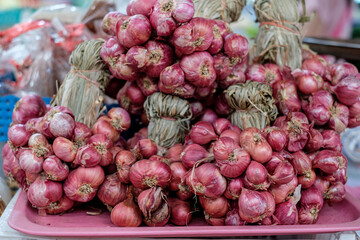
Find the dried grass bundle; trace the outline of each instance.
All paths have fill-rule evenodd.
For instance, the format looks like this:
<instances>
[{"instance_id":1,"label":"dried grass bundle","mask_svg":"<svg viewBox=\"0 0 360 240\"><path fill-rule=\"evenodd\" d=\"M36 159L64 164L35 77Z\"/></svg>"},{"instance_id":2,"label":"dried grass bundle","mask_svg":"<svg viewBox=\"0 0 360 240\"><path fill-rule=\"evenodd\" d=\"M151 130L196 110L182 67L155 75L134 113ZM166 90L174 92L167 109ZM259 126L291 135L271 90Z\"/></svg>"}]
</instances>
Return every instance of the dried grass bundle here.
<instances>
[{"instance_id":1,"label":"dried grass bundle","mask_svg":"<svg viewBox=\"0 0 360 240\"><path fill-rule=\"evenodd\" d=\"M85 124L91 127L97 119L99 115L103 110L104 90L109 81L110 74L105 64L100 56L100 50L105 40L99 39L89 40L78 45L71 55L69 61L71 68L56 95L52 100L52 106L64 106L69 108L74 113L76 120Z\"/></svg>"},{"instance_id":2,"label":"dried grass bundle","mask_svg":"<svg viewBox=\"0 0 360 240\"><path fill-rule=\"evenodd\" d=\"M147 99L144 104L144 108L146 112L147 116L150 122L148 126L148 133L149 139L153 140L157 144L168 149L177 143L181 143L184 141L186 133L190 130L190 121L192 114L189 103L187 101L176 96L168 95L158 92L157 92L146 98Z\"/></svg>"},{"instance_id":3,"label":"dried grass bundle","mask_svg":"<svg viewBox=\"0 0 360 240\"><path fill-rule=\"evenodd\" d=\"M301 22L307 21L305 17L299 15L299 4L298 0L256 0L254 6L257 19L260 22L259 31L256 37L253 52L254 61L261 63L268 62L272 62L277 64L282 67L289 66L292 70L301 67L302 60L301 55L302 41L302 37L300 29L298 25Z\"/></svg>"},{"instance_id":4,"label":"dried grass bundle","mask_svg":"<svg viewBox=\"0 0 360 240\"><path fill-rule=\"evenodd\" d=\"M213 19L220 19L225 21L229 23L234 22L238 20L241 14L243 8L246 4L246 0L193 0L195 8L195 17L201 17Z\"/></svg>"},{"instance_id":5,"label":"dried grass bundle","mask_svg":"<svg viewBox=\"0 0 360 240\"><path fill-rule=\"evenodd\" d=\"M270 124L271 121L275 120L278 113L277 108L275 104L275 100L272 95L272 90L271 86L262 83L251 81L246 81L248 82L230 86L225 92L226 93L225 97L229 105L234 111L230 117L232 123L237 126L243 130L249 127L256 127L262 129Z\"/></svg>"}]
</instances>

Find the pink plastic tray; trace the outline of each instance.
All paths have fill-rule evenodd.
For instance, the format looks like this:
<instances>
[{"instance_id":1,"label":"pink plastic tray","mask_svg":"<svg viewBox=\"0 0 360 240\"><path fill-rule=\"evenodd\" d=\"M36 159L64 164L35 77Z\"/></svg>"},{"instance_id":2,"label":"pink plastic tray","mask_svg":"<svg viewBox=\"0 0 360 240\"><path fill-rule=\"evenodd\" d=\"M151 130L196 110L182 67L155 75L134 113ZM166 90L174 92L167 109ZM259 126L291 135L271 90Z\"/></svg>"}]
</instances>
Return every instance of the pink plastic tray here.
<instances>
[{"instance_id":1,"label":"pink plastic tray","mask_svg":"<svg viewBox=\"0 0 360 240\"><path fill-rule=\"evenodd\" d=\"M144 226L136 228L125 228L117 227L111 223L109 213L105 212L100 215L95 216L87 215L85 210L79 210L59 216L39 216L36 210L31 207L26 197L26 193L22 191L20 194L8 220L9 226L21 232L32 235L43 236L72 237L215 237L238 236L273 235L284 235L307 234L360 230L360 202L349 194L347 194L343 202L335 204L331 207L326 205L321 212L318 223L313 225L293 225L271 226L243 226L239 227L227 226L210 226L200 219L194 219L189 226L178 226L168 225L164 227L148 227Z\"/></svg>"}]
</instances>

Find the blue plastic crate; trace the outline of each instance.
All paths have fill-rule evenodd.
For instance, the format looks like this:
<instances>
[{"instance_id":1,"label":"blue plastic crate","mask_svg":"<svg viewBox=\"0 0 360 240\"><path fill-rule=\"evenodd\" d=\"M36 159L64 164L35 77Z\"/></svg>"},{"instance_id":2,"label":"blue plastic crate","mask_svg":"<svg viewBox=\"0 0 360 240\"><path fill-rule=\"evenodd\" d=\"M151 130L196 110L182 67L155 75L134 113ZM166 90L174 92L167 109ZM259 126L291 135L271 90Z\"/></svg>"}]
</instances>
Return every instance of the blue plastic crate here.
<instances>
[{"instance_id":1,"label":"blue plastic crate","mask_svg":"<svg viewBox=\"0 0 360 240\"><path fill-rule=\"evenodd\" d=\"M6 96L0 97L0 142L3 142L8 140L7 136L8 128L12 121L12 114L14 107L16 103L19 99L18 97L12 95L8 95ZM43 98L46 104L50 104L51 98Z\"/></svg>"}]
</instances>

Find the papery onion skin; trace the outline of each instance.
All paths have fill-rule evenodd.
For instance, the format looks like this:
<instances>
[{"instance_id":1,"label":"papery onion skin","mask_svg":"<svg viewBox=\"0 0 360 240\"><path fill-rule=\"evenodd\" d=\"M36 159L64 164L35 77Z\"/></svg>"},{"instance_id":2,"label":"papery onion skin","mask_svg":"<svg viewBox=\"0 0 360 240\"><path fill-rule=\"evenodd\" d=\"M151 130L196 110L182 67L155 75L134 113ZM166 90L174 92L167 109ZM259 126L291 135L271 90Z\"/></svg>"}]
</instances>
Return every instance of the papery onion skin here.
<instances>
[{"instance_id":1,"label":"papery onion skin","mask_svg":"<svg viewBox=\"0 0 360 240\"><path fill-rule=\"evenodd\" d=\"M246 170L245 174L247 178L247 180L256 185L263 183L267 178L267 173L268 173L266 169L262 164L255 161L251 161L247 169Z\"/></svg>"},{"instance_id":2,"label":"papery onion skin","mask_svg":"<svg viewBox=\"0 0 360 240\"><path fill-rule=\"evenodd\" d=\"M46 174L46 178L53 181L62 181L66 179L69 173L69 167L58 158L55 156L51 156L47 158L46 158L43 163L43 169Z\"/></svg>"},{"instance_id":3,"label":"papery onion skin","mask_svg":"<svg viewBox=\"0 0 360 240\"><path fill-rule=\"evenodd\" d=\"M276 185L272 185L269 191L274 197L275 199L275 203L278 204L288 199L289 197L294 191L298 184L298 180L296 176L287 184Z\"/></svg>"},{"instance_id":4,"label":"papery onion skin","mask_svg":"<svg viewBox=\"0 0 360 240\"><path fill-rule=\"evenodd\" d=\"M281 112L285 115L289 113L290 112L296 112L300 111L301 107L301 103L297 93L297 88L295 82L291 80L282 80L275 82L273 86L273 95L277 102L277 106Z\"/></svg>"},{"instance_id":5,"label":"papery onion skin","mask_svg":"<svg viewBox=\"0 0 360 240\"><path fill-rule=\"evenodd\" d=\"M306 189L311 187L314 183L316 179L316 174L314 170L310 170L310 171L303 175L299 175L298 178L298 184L301 184L302 189Z\"/></svg>"},{"instance_id":6,"label":"papery onion skin","mask_svg":"<svg viewBox=\"0 0 360 240\"><path fill-rule=\"evenodd\" d=\"M339 102L348 106L350 106L357 102L359 98L360 92L360 79L359 75L349 75L341 80L337 85L332 88L333 91L335 95L336 95Z\"/></svg>"},{"instance_id":7,"label":"papery onion skin","mask_svg":"<svg viewBox=\"0 0 360 240\"><path fill-rule=\"evenodd\" d=\"M129 173L130 171L130 167L136 162L136 158L134 154L129 151L125 150L123 150L116 154L115 158L115 162L117 169L117 174L119 181L126 184L130 183Z\"/></svg>"},{"instance_id":8,"label":"papery onion skin","mask_svg":"<svg viewBox=\"0 0 360 240\"><path fill-rule=\"evenodd\" d=\"M214 218L212 217L204 211L205 220L209 225L214 226L224 226L225 224L225 218Z\"/></svg>"},{"instance_id":9,"label":"papery onion skin","mask_svg":"<svg viewBox=\"0 0 360 240\"><path fill-rule=\"evenodd\" d=\"M194 193L199 196L205 196L211 198L217 198L221 196L225 192L227 185L226 179L222 176L218 168L214 165L210 163L205 163L187 174L186 180L186 184L190 187L190 190ZM215 182L217 184L212 184Z\"/></svg>"},{"instance_id":10,"label":"papery onion skin","mask_svg":"<svg viewBox=\"0 0 360 240\"><path fill-rule=\"evenodd\" d=\"M232 139L237 143L239 143L240 136L241 130L238 132L239 131L228 129L230 130L226 130L222 132L219 138L226 137L228 137Z\"/></svg>"},{"instance_id":11,"label":"papery onion skin","mask_svg":"<svg viewBox=\"0 0 360 240\"><path fill-rule=\"evenodd\" d=\"M324 143L324 139L322 133L310 126L309 131L309 139L304 149L309 152L314 152L318 150L323 147Z\"/></svg>"},{"instance_id":12,"label":"papery onion skin","mask_svg":"<svg viewBox=\"0 0 360 240\"><path fill-rule=\"evenodd\" d=\"M54 137L64 137L70 139L72 139L75 127L75 121L73 117L66 113L61 112L54 114L54 115L52 119L51 119L49 128L51 133Z\"/></svg>"},{"instance_id":13,"label":"papery onion skin","mask_svg":"<svg viewBox=\"0 0 360 240\"><path fill-rule=\"evenodd\" d=\"M53 144L53 150L56 156L65 162L73 162L76 156L77 150L78 150L74 143L71 141L65 138L61 137L57 137L54 141Z\"/></svg>"},{"instance_id":14,"label":"papery onion skin","mask_svg":"<svg viewBox=\"0 0 360 240\"><path fill-rule=\"evenodd\" d=\"M125 54L126 50L124 47L119 44L117 38L115 37L111 37L107 39L106 40L100 51L100 55L104 62L108 64L110 66L114 66L115 63L118 58L121 57L122 54Z\"/></svg>"},{"instance_id":15,"label":"papery onion skin","mask_svg":"<svg viewBox=\"0 0 360 240\"><path fill-rule=\"evenodd\" d=\"M47 207L50 203L58 201L62 196L63 192L62 185L61 183L55 182L48 180L43 177L38 177L30 186L27 193L28 200L29 200L31 204L39 208L43 207Z\"/></svg>"},{"instance_id":16,"label":"papery onion skin","mask_svg":"<svg viewBox=\"0 0 360 240\"><path fill-rule=\"evenodd\" d=\"M151 14L153 7L155 4L157 0L132 0L128 5L126 11L129 16L139 14L141 14L145 16L149 16Z\"/></svg>"},{"instance_id":17,"label":"papery onion skin","mask_svg":"<svg viewBox=\"0 0 360 240\"><path fill-rule=\"evenodd\" d=\"M166 164L162 162L153 160L141 160L136 162L131 166L129 175L131 183L136 187L141 189L145 189L150 188L157 186L164 188L169 185L171 178L171 171L170 167Z\"/></svg>"},{"instance_id":18,"label":"papery onion skin","mask_svg":"<svg viewBox=\"0 0 360 240\"><path fill-rule=\"evenodd\" d=\"M21 98L15 105L14 109L12 113L12 122L15 124L25 124L29 119L44 116L44 115L47 111L46 105L42 98L38 95L34 94L30 94Z\"/></svg>"},{"instance_id":19,"label":"papery onion skin","mask_svg":"<svg viewBox=\"0 0 360 240\"><path fill-rule=\"evenodd\" d=\"M295 172L293 167L289 162L285 161L279 163L274 172L273 175L269 176L270 180L271 181L276 184L285 184L291 181L295 176Z\"/></svg>"},{"instance_id":20,"label":"papery onion skin","mask_svg":"<svg viewBox=\"0 0 360 240\"><path fill-rule=\"evenodd\" d=\"M231 210L226 214L225 223L225 225L230 226L240 226L245 225L245 223L240 217L238 209L235 208Z\"/></svg>"},{"instance_id":21,"label":"papery onion skin","mask_svg":"<svg viewBox=\"0 0 360 240\"><path fill-rule=\"evenodd\" d=\"M193 2L190 0L176 0L175 3L175 7L173 13L172 11L172 16L176 21L180 23L184 23L192 19L193 16L195 11Z\"/></svg>"},{"instance_id":22,"label":"papery onion skin","mask_svg":"<svg viewBox=\"0 0 360 240\"><path fill-rule=\"evenodd\" d=\"M266 217L272 217L275 211L276 206L274 196L273 198L272 194L267 191L261 191L260 193L265 197L266 201Z\"/></svg>"},{"instance_id":23,"label":"papery onion skin","mask_svg":"<svg viewBox=\"0 0 360 240\"><path fill-rule=\"evenodd\" d=\"M180 200L181 199L173 198L168 198L168 203L171 210L171 214L170 221L171 222L176 225L181 226L186 226L191 222L192 218L191 208L189 202Z\"/></svg>"},{"instance_id":24,"label":"papery onion skin","mask_svg":"<svg viewBox=\"0 0 360 240\"><path fill-rule=\"evenodd\" d=\"M132 150L138 159L147 159L154 155L158 152L158 148L155 142L149 139L142 139L138 141L137 144L133 150Z\"/></svg>"},{"instance_id":25,"label":"papery onion skin","mask_svg":"<svg viewBox=\"0 0 360 240\"><path fill-rule=\"evenodd\" d=\"M170 160L170 162L181 162L181 154L183 150L184 149L182 144L181 143L177 143L179 144L176 144L167 150L167 151L164 156L166 158Z\"/></svg>"},{"instance_id":26,"label":"papery onion skin","mask_svg":"<svg viewBox=\"0 0 360 240\"><path fill-rule=\"evenodd\" d=\"M241 60L242 59L248 54L249 46L248 40L243 36L239 34L233 33L229 33L224 39L224 48L225 54L232 58L237 58Z\"/></svg>"},{"instance_id":27,"label":"papery onion skin","mask_svg":"<svg viewBox=\"0 0 360 240\"><path fill-rule=\"evenodd\" d=\"M340 64L336 64L331 67L331 81L332 85L336 85L337 84L344 78L350 75L356 74L358 73L358 69L353 64L347 63L344 63Z\"/></svg>"},{"instance_id":28,"label":"papery onion skin","mask_svg":"<svg viewBox=\"0 0 360 240\"><path fill-rule=\"evenodd\" d=\"M101 201L105 204L113 207L127 198L127 193L128 187L120 182L116 174L112 174L107 176L106 176L103 182L100 186L97 192L97 195L100 200Z\"/></svg>"},{"instance_id":29,"label":"papery onion skin","mask_svg":"<svg viewBox=\"0 0 360 240\"><path fill-rule=\"evenodd\" d=\"M86 144L88 139L91 137L92 133L90 128L86 125L82 123L78 122L75 123L75 124L73 140L76 144L78 146L82 146Z\"/></svg>"},{"instance_id":30,"label":"papery onion skin","mask_svg":"<svg viewBox=\"0 0 360 240\"><path fill-rule=\"evenodd\" d=\"M236 178L234 179L228 180L227 188L225 192L224 191L224 196L229 199L231 200L235 200L239 198L241 191L244 186L243 182L242 182L241 178Z\"/></svg>"},{"instance_id":31,"label":"papery onion skin","mask_svg":"<svg viewBox=\"0 0 360 240\"><path fill-rule=\"evenodd\" d=\"M211 217L217 218L224 217L228 211L229 204L227 199L225 197L221 197L213 199L205 197L199 197L200 203L203 208L209 215Z\"/></svg>"},{"instance_id":32,"label":"papery onion skin","mask_svg":"<svg viewBox=\"0 0 360 240\"><path fill-rule=\"evenodd\" d=\"M264 163L270 160L270 159L272 155L272 149L268 142L266 140L261 134L260 130L256 128L252 127L248 128L241 132L240 137L240 145L249 153L253 160L257 161L260 163Z\"/></svg>"},{"instance_id":33,"label":"papery onion skin","mask_svg":"<svg viewBox=\"0 0 360 240\"><path fill-rule=\"evenodd\" d=\"M161 92L169 94L173 93L174 89L174 88L178 88L184 85L185 81L185 75L183 71L180 67L179 63L176 63L172 65L167 67L160 73L159 88Z\"/></svg>"},{"instance_id":34,"label":"papery onion skin","mask_svg":"<svg viewBox=\"0 0 360 240\"><path fill-rule=\"evenodd\" d=\"M267 127L261 131L264 132L267 142L269 143L273 150L278 152L285 149L288 139L287 135L286 134L282 129L275 127Z\"/></svg>"},{"instance_id":35,"label":"papery onion skin","mask_svg":"<svg viewBox=\"0 0 360 240\"><path fill-rule=\"evenodd\" d=\"M146 67L149 56L146 48L141 46L133 46L127 51L126 56L126 63L131 67L138 70L138 71L143 72L146 70Z\"/></svg>"},{"instance_id":36,"label":"papery onion skin","mask_svg":"<svg viewBox=\"0 0 360 240\"><path fill-rule=\"evenodd\" d=\"M147 66L147 70L146 72L149 77L153 77L155 78L159 77L161 72L168 66L170 66L173 62L173 52L172 48L168 45L164 43L157 41L149 40L145 45L149 53L149 58Z\"/></svg>"},{"instance_id":37,"label":"papery onion skin","mask_svg":"<svg viewBox=\"0 0 360 240\"><path fill-rule=\"evenodd\" d=\"M268 170L269 174L273 174L276 168L281 162L285 161L284 157L280 154L277 152L273 152L273 154L271 158L265 165L266 169Z\"/></svg>"},{"instance_id":38,"label":"papery onion skin","mask_svg":"<svg viewBox=\"0 0 360 240\"><path fill-rule=\"evenodd\" d=\"M102 30L106 33L110 35L115 35L116 33L116 26L117 22L121 17L126 16L122 13L118 12L113 11L115 12L108 12L104 17L102 23Z\"/></svg>"},{"instance_id":39,"label":"papery onion skin","mask_svg":"<svg viewBox=\"0 0 360 240\"><path fill-rule=\"evenodd\" d=\"M330 113L334 100L332 94L327 91L323 90L321 90L314 93L311 97L310 95L309 101L308 103L304 102L303 103L303 109L309 119L309 121L313 122L314 120L315 125L316 125L320 126L325 124L329 121L331 116L331 111Z\"/></svg>"},{"instance_id":40,"label":"papery onion skin","mask_svg":"<svg viewBox=\"0 0 360 240\"><path fill-rule=\"evenodd\" d=\"M53 202L45 209L47 214L53 215L56 214L60 214L65 212L69 210L73 207L74 203L75 202L71 200L65 196L62 196L59 201Z\"/></svg>"},{"instance_id":41,"label":"papery onion skin","mask_svg":"<svg viewBox=\"0 0 360 240\"><path fill-rule=\"evenodd\" d=\"M205 121L210 123L214 123L216 120L217 119L219 118L215 112L210 108L206 108L202 116L200 117L199 121Z\"/></svg>"},{"instance_id":42,"label":"papery onion skin","mask_svg":"<svg viewBox=\"0 0 360 240\"><path fill-rule=\"evenodd\" d=\"M309 123L307 118L305 114L301 112L292 112L290 113L289 113L285 121L284 122L284 118L280 117L275 120L274 125L275 126L279 127L284 130L287 134L289 140L286 149L291 152L295 152L303 149L305 146L308 140Z\"/></svg>"},{"instance_id":43,"label":"papery onion skin","mask_svg":"<svg viewBox=\"0 0 360 240\"><path fill-rule=\"evenodd\" d=\"M298 211L296 207L296 203L292 203L292 199L290 199L285 202L277 204L274 216L279 220L279 224L284 225L294 225L298 223Z\"/></svg>"},{"instance_id":44,"label":"papery onion skin","mask_svg":"<svg viewBox=\"0 0 360 240\"><path fill-rule=\"evenodd\" d=\"M183 57L180 62L180 66L185 74L185 79L189 82L193 84L198 87L204 87L211 86L215 82L216 78L216 73L213 64L213 59L211 55L207 52L197 52Z\"/></svg>"},{"instance_id":45,"label":"papery onion skin","mask_svg":"<svg viewBox=\"0 0 360 240\"><path fill-rule=\"evenodd\" d=\"M64 183L64 192L69 199L80 202L87 202L91 200L95 197L98 188L105 179L105 175L103 169L99 166L94 166L96 167L88 168L79 167L71 172L67 178Z\"/></svg>"},{"instance_id":46,"label":"papery onion skin","mask_svg":"<svg viewBox=\"0 0 360 240\"><path fill-rule=\"evenodd\" d=\"M210 141L215 140L218 138L218 137L213 127L210 123L204 121L200 121L198 122L192 126L192 128L190 132L190 136L192 141L197 144L204 145L209 143Z\"/></svg>"},{"instance_id":47,"label":"papery onion skin","mask_svg":"<svg viewBox=\"0 0 360 240\"><path fill-rule=\"evenodd\" d=\"M323 64L322 60L324 59L320 58L311 58L303 61L301 69L307 70L313 72L318 75L322 77L324 77L326 73L326 65L325 61Z\"/></svg>"},{"instance_id":48,"label":"papery onion skin","mask_svg":"<svg viewBox=\"0 0 360 240\"><path fill-rule=\"evenodd\" d=\"M335 102L334 105L331 110L331 116L329 120L328 125L330 128L335 130L340 133L344 131L348 125L349 117L349 111L348 107L342 104Z\"/></svg>"},{"instance_id":49,"label":"papery onion skin","mask_svg":"<svg viewBox=\"0 0 360 240\"><path fill-rule=\"evenodd\" d=\"M130 48L137 45L141 45L147 41L150 37L151 31L151 26L150 22L146 16L138 14L130 17L126 20L123 22L118 22L116 26L116 34L120 44L126 48Z\"/></svg>"},{"instance_id":50,"label":"papery onion skin","mask_svg":"<svg viewBox=\"0 0 360 240\"><path fill-rule=\"evenodd\" d=\"M26 130L26 126L22 124L15 124L10 127L7 133L7 135L9 139L14 146L19 147L26 145L32 133Z\"/></svg>"},{"instance_id":51,"label":"papery onion skin","mask_svg":"<svg viewBox=\"0 0 360 240\"><path fill-rule=\"evenodd\" d=\"M25 171L31 173L40 173L42 170L42 166L44 159L43 157L37 155L34 150L26 149L20 154L19 161L20 167Z\"/></svg>"},{"instance_id":52,"label":"papery onion skin","mask_svg":"<svg viewBox=\"0 0 360 240\"><path fill-rule=\"evenodd\" d=\"M112 223L120 227L137 227L141 225L142 221L142 217L141 212L139 208L134 202L131 196L129 198L119 203L112 209L110 217Z\"/></svg>"},{"instance_id":53,"label":"papery onion skin","mask_svg":"<svg viewBox=\"0 0 360 240\"><path fill-rule=\"evenodd\" d=\"M181 162L174 162L170 164L171 173L172 177L171 176L171 181L168 188L171 191L178 191L179 189L179 185L180 185L184 184L185 180L185 175L186 177L187 170L183 165Z\"/></svg>"},{"instance_id":54,"label":"papery onion skin","mask_svg":"<svg viewBox=\"0 0 360 240\"><path fill-rule=\"evenodd\" d=\"M250 190L244 188L239 198L239 214L241 218L245 221L250 223L254 223L259 221L266 217L267 204L266 199L262 194L256 191Z\"/></svg>"},{"instance_id":55,"label":"papery onion skin","mask_svg":"<svg viewBox=\"0 0 360 240\"><path fill-rule=\"evenodd\" d=\"M345 197L346 191L345 187L343 186L345 185L340 182L335 182L337 183L332 183L328 190L324 195L324 198L331 203L341 202Z\"/></svg>"},{"instance_id":56,"label":"papery onion skin","mask_svg":"<svg viewBox=\"0 0 360 240\"><path fill-rule=\"evenodd\" d=\"M186 146L180 156L182 163L185 167L185 168L189 169L193 167L196 163L202 160L202 162L208 162L212 160L210 157L210 154L205 148L198 144L193 143ZM205 159L208 158L210 159Z\"/></svg>"},{"instance_id":57,"label":"papery onion skin","mask_svg":"<svg viewBox=\"0 0 360 240\"><path fill-rule=\"evenodd\" d=\"M170 36L176 28L176 23L172 16L172 14L174 10L175 5L174 1L164 0L162 1L157 1L155 2L153 10L150 16L150 21L158 36L163 37Z\"/></svg>"},{"instance_id":58,"label":"papery onion skin","mask_svg":"<svg viewBox=\"0 0 360 240\"><path fill-rule=\"evenodd\" d=\"M248 152L241 148L236 148L235 150L230 153L228 158L224 161L218 161L217 159L217 164L220 169L221 174L226 177L231 178L235 178L240 176L246 169L249 165L251 161L251 160L250 156Z\"/></svg>"},{"instance_id":59,"label":"papery onion skin","mask_svg":"<svg viewBox=\"0 0 360 240\"><path fill-rule=\"evenodd\" d=\"M157 227L165 225L168 221L170 217L170 209L168 203L167 205L167 200L166 196L160 187L156 187L154 188L146 189L139 194L138 199L138 204L141 211L144 217L144 221L148 226Z\"/></svg>"},{"instance_id":60,"label":"papery onion skin","mask_svg":"<svg viewBox=\"0 0 360 240\"><path fill-rule=\"evenodd\" d=\"M323 148L336 151L341 152L342 148L342 144L340 134L334 130L327 129L327 130L322 131L321 133L323 137Z\"/></svg>"},{"instance_id":61,"label":"papery onion skin","mask_svg":"<svg viewBox=\"0 0 360 240\"><path fill-rule=\"evenodd\" d=\"M110 139L114 142L116 142L120 137L120 133L113 127L111 123L111 119L105 116L102 116L96 121L91 130L93 134L104 134Z\"/></svg>"},{"instance_id":62,"label":"papery onion skin","mask_svg":"<svg viewBox=\"0 0 360 240\"><path fill-rule=\"evenodd\" d=\"M307 174L312 168L312 163L310 159L307 155L307 154L302 151L299 151L292 154L293 158L291 161L291 163L293 166L297 174L302 175Z\"/></svg>"},{"instance_id":63,"label":"papery onion skin","mask_svg":"<svg viewBox=\"0 0 360 240\"><path fill-rule=\"evenodd\" d=\"M312 162L313 166L313 168L318 168L324 172L330 174L334 173L339 167L343 167L347 166L347 161L345 157L340 153L335 151L329 150L322 150L317 154L315 158Z\"/></svg>"},{"instance_id":64,"label":"papery onion skin","mask_svg":"<svg viewBox=\"0 0 360 240\"><path fill-rule=\"evenodd\" d=\"M216 24L215 20L209 20L212 24L213 35L213 39L211 44L209 48L208 49L209 53L210 53L213 55L218 53L222 50L223 46L223 38L221 35L220 31L220 27Z\"/></svg>"},{"instance_id":65,"label":"papery onion skin","mask_svg":"<svg viewBox=\"0 0 360 240\"><path fill-rule=\"evenodd\" d=\"M84 146L79 148L76 154L76 156L74 162L76 164L85 167L94 167L98 165L101 161L102 160L102 156L97 150L95 146L87 144L87 145Z\"/></svg>"},{"instance_id":66,"label":"papery onion skin","mask_svg":"<svg viewBox=\"0 0 360 240\"><path fill-rule=\"evenodd\" d=\"M357 102L350 106L349 109L349 122L348 126L349 128L353 128L359 126L360 126L360 101L357 101Z\"/></svg>"}]
</instances>

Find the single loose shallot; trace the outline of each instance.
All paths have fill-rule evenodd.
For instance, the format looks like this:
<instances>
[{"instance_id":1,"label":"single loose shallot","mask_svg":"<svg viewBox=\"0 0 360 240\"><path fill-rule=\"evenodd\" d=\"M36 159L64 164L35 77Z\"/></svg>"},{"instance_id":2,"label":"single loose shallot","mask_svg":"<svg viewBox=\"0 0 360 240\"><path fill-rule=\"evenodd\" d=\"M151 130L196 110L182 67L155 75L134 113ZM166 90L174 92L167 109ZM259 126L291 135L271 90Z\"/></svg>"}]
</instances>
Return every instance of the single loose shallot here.
<instances>
[{"instance_id":1,"label":"single loose shallot","mask_svg":"<svg viewBox=\"0 0 360 240\"><path fill-rule=\"evenodd\" d=\"M53 181L62 181L66 179L69 173L69 168L67 164L61 161L58 157L54 156L49 156L51 157L46 158L43 163L43 169L46 175L46 178Z\"/></svg>"},{"instance_id":2,"label":"single loose shallot","mask_svg":"<svg viewBox=\"0 0 360 240\"><path fill-rule=\"evenodd\" d=\"M71 172L67 178L64 183L64 192L69 199L80 202L87 202L94 198L99 187L104 180L105 176L103 169L99 166L88 168L79 167Z\"/></svg>"},{"instance_id":3,"label":"single loose shallot","mask_svg":"<svg viewBox=\"0 0 360 240\"><path fill-rule=\"evenodd\" d=\"M252 127L244 130L240 135L240 145L249 153L253 160L257 161L260 163L264 163L270 160L270 159L272 155L272 149L268 142L266 140L261 134L260 130L256 128Z\"/></svg>"},{"instance_id":4,"label":"single loose shallot","mask_svg":"<svg viewBox=\"0 0 360 240\"><path fill-rule=\"evenodd\" d=\"M239 198L241 191L244 186L243 182L242 182L241 178L236 178L234 179L228 180L227 188L224 194L225 197L231 200L235 200Z\"/></svg>"},{"instance_id":5,"label":"single loose shallot","mask_svg":"<svg viewBox=\"0 0 360 240\"><path fill-rule=\"evenodd\" d=\"M112 223L113 223L118 226L123 227L137 227L141 225L142 221L142 217L141 212L138 206L134 203L133 197L130 193L128 197L126 200L125 200L119 203L112 209L110 217Z\"/></svg>"},{"instance_id":6,"label":"single loose shallot","mask_svg":"<svg viewBox=\"0 0 360 240\"><path fill-rule=\"evenodd\" d=\"M238 203L239 205L239 212L240 216L245 222L254 223L259 221L266 217L267 213L267 202L265 197L259 192L251 190L244 188L241 193L239 199Z\"/></svg>"},{"instance_id":7,"label":"single loose shallot","mask_svg":"<svg viewBox=\"0 0 360 240\"><path fill-rule=\"evenodd\" d=\"M113 207L119 203L127 198L127 193L128 187L120 182L116 174L112 174L107 176L106 176L97 193L98 198L105 204L109 206Z\"/></svg>"},{"instance_id":8,"label":"single loose shallot","mask_svg":"<svg viewBox=\"0 0 360 240\"><path fill-rule=\"evenodd\" d=\"M62 184L58 182L54 182L46 179L45 177L41 176L39 176L30 186L27 193L27 196L31 204L38 208L47 207L50 203L58 201L62 196L63 193Z\"/></svg>"},{"instance_id":9,"label":"single loose shallot","mask_svg":"<svg viewBox=\"0 0 360 240\"><path fill-rule=\"evenodd\" d=\"M121 183L125 183L126 184L130 183L129 172L130 174L130 167L136 162L136 158L134 154L129 151L125 150L124 150L117 153L115 158L115 162L117 169L117 176Z\"/></svg>"},{"instance_id":10,"label":"single loose shallot","mask_svg":"<svg viewBox=\"0 0 360 240\"><path fill-rule=\"evenodd\" d=\"M213 126L209 123L204 121L200 121L193 125L193 126L190 132L190 136L192 141L197 144L204 145L209 143L210 141L215 140L219 137L217 135L215 132Z\"/></svg>"},{"instance_id":11,"label":"single loose shallot","mask_svg":"<svg viewBox=\"0 0 360 240\"><path fill-rule=\"evenodd\" d=\"M188 172L186 179L186 183L190 188L192 192L199 196L205 196L211 198L217 198L221 196L225 192L227 185L226 179L222 176L218 168L214 164L206 163Z\"/></svg>"},{"instance_id":12,"label":"single loose shallot","mask_svg":"<svg viewBox=\"0 0 360 240\"><path fill-rule=\"evenodd\" d=\"M126 20L122 22L118 22L116 26L116 34L120 44L126 48L130 48L137 45L141 45L146 42L149 38L151 33L151 25L149 19L143 15L139 14L135 15L127 18Z\"/></svg>"},{"instance_id":13,"label":"single loose shallot","mask_svg":"<svg viewBox=\"0 0 360 240\"><path fill-rule=\"evenodd\" d=\"M189 224L192 218L191 208L190 207L190 202L179 200L181 199L173 198L169 198L168 201L169 206L171 211L171 215L170 222L171 222L176 225L181 226L185 226Z\"/></svg>"},{"instance_id":14,"label":"single loose shallot","mask_svg":"<svg viewBox=\"0 0 360 240\"><path fill-rule=\"evenodd\" d=\"M12 120L14 124L25 124L29 119L36 118L43 116L47 111L46 105L42 98L38 95L34 94L30 94L23 97L16 103L14 109L12 113Z\"/></svg>"},{"instance_id":15,"label":"single loose shallot","mask_svg":"<svg viewBox=\"0 0 360 240\"><path fill-rule=\"evenodd\" d=\"M131 183L136 187L142 189L152 188L158 186L164 188L169 185L171 178L171 171L170 167L166 164L162 162L155 160L141 160L136 162L131 166L129 176Z\"/></svg>"},{"instance_id":16,"label":"single loose shallot","mask_svg":"<svg viewBox=\"0 0 360 240\"><path fill-rule=\"evenodd\" d=\"M210 86L215 83L216 77L216 73L213 64L213 57L207 52L194 52L193 54L184 56L180 62L180 66L185 74L185 79L189 82L198 87L205 87Z\"/></svg>"},{"instance_id":17,"label":"single loose shallot","mask_svg":"<svg viewBox=\"0 0 360 240\"><path fill-rule=\"evenodd\" d=\"M31 135L31 132L27 131L26 126L22 124L15 124L9 128L7 135L11 143L12 144L17 147L20 147L26 145Z\"/></svg>"},{"instance_id":18,"label":"single loose shallot","mask_svg":"<svg viewBox=\"0 0 360 240\"><path fill-rule=\"evenodd\" d=\"M199 197L200 203L205 212L210 215L210 217L218 218L223 217L225 216L228 211L229 204L227 199L225 197L221 197L213 199L205 197Z\"/></svg>"},{"instance_id":19,"label":"single loose shallot","mask_svg":"<svg viewBox=\"0 0 360 240\"><path fill-rule=\"evenodd\" d=\"M160 187L155 187L142 191L138 197L138 204L141 211L144 217L144 222L149 226L155 227L159 227L165 225L169 221L170 217L170 209L167 200L166 196Z\"/></svg>"}]
</instances>

